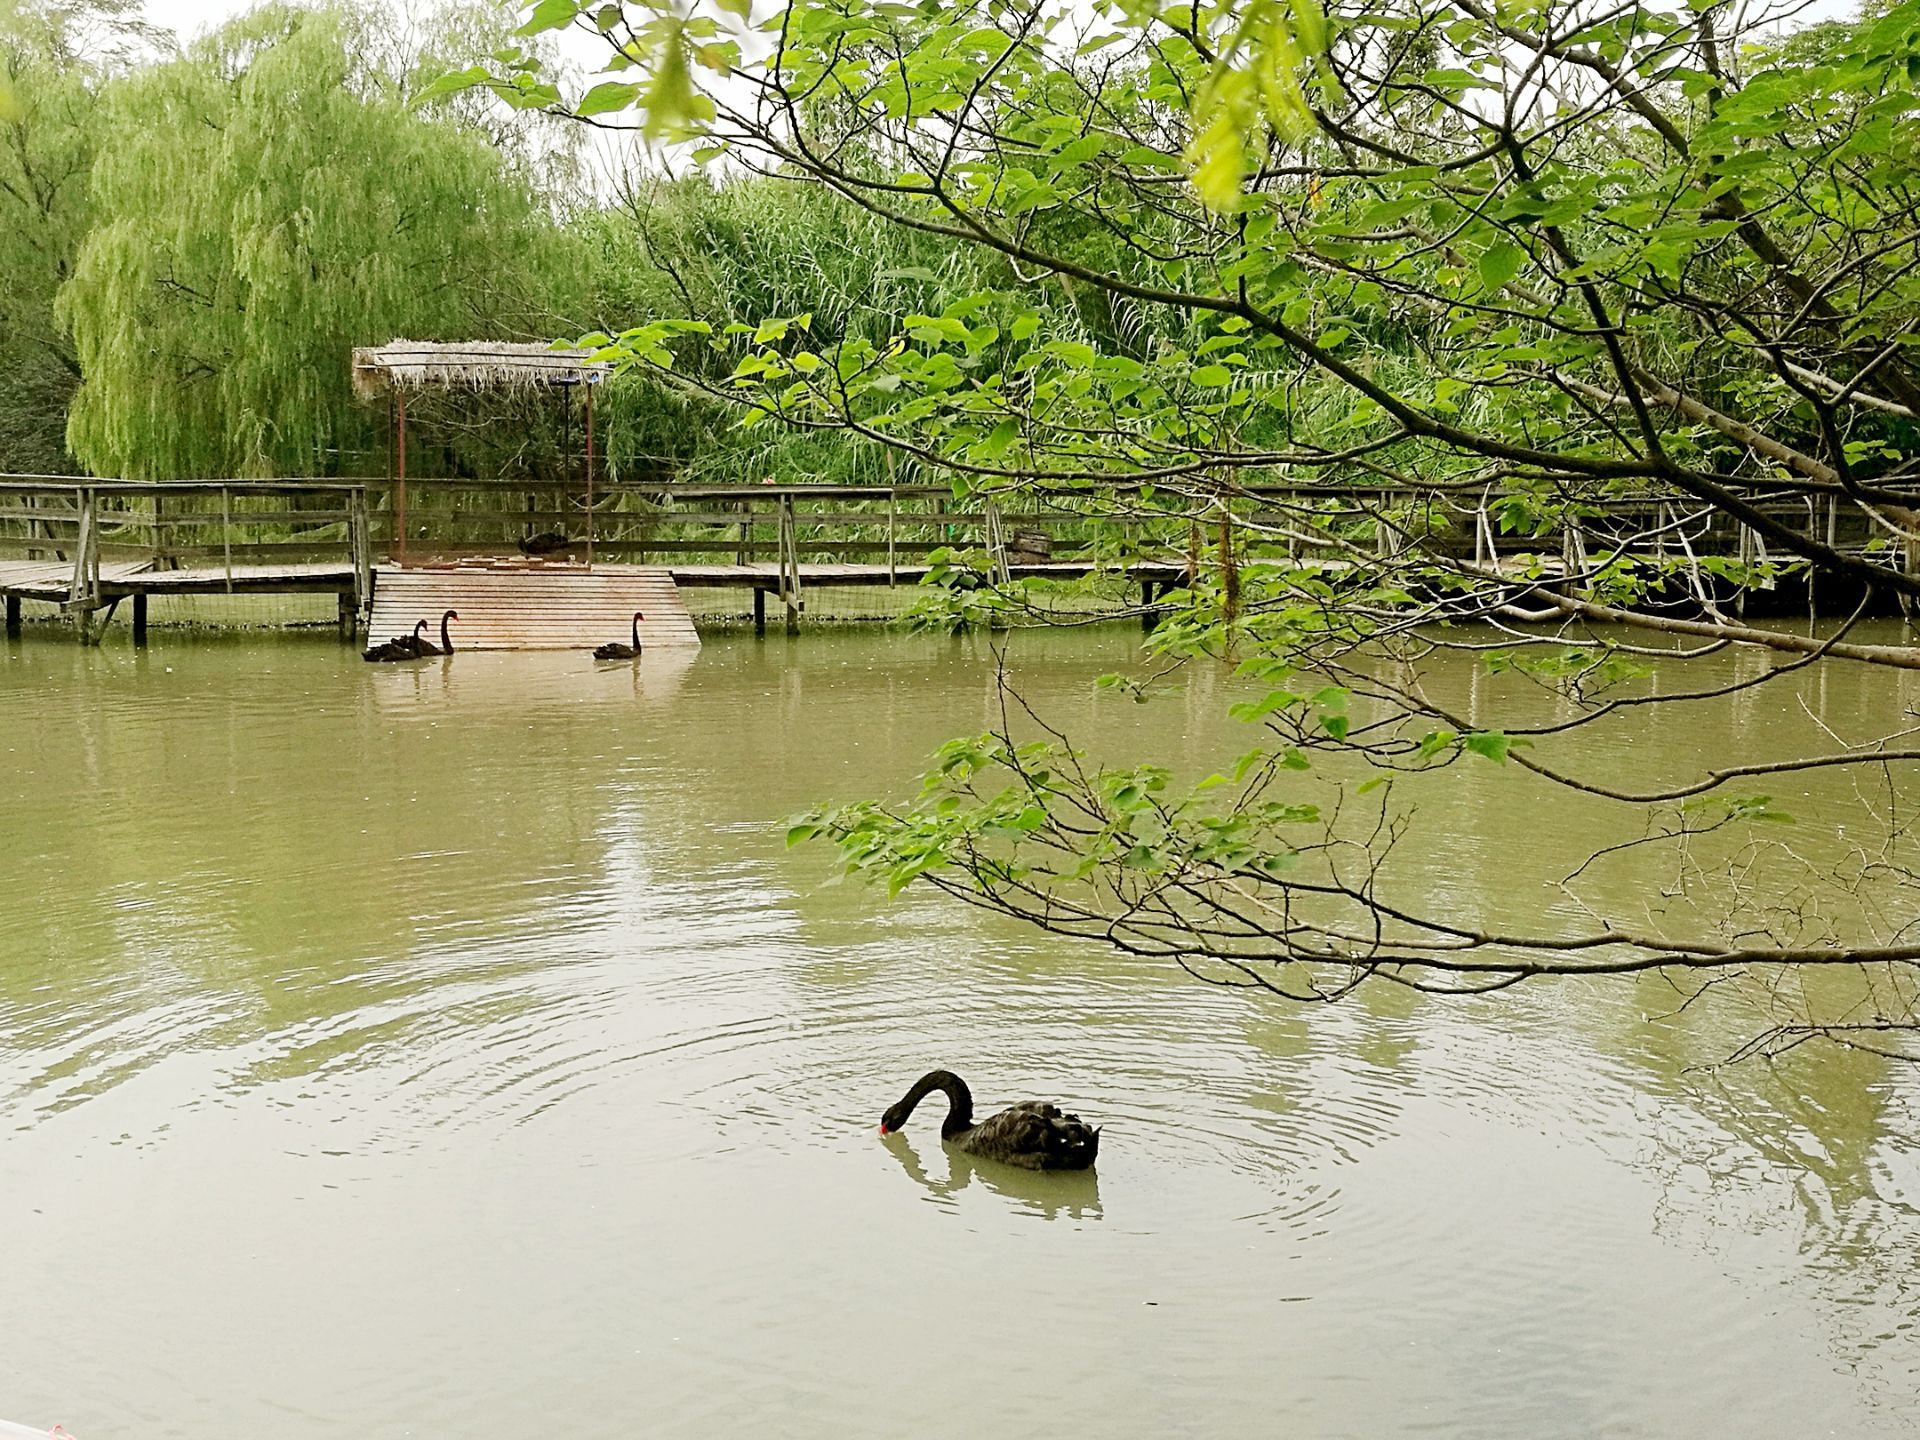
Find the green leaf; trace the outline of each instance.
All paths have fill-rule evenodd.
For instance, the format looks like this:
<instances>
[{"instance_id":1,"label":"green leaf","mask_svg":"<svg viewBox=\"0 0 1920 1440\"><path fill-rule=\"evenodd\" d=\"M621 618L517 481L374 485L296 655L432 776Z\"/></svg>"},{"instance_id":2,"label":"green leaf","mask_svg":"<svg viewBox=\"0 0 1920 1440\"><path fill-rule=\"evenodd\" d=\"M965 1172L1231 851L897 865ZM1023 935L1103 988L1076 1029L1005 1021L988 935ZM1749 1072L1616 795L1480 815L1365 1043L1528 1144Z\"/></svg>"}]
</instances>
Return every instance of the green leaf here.
<instances>
[{"instance_id":1,"label":"green leaf","mask_svg":"<svg viewBox=\"0 0 1920 1440\"><path fill-rule=\"evenodd\" d=\"M645 111L642 133L650 141L673 141L689 138L705 107L693 83L681 31L677 26L662 39L653 79L641 102Z\"/></svg>"},{"instance_id":2,"label":"green leaf","mask_svg":"<svg viewBox=\"0 0 1920 1440\"><path fill-rule=\"evenodd\" d=\"M1511 744L1509 737L1499 731L1471 733L1463 737L1463 744L1468 751L1497 763L1505 763Z\"/></svg>"},{"instance_id":3,"label":"green leaf","mask_svg":"<svg viewBox=\"0 0 1920 1440\"><path fill-rule=\"evenodd\" d=\"M527 20L516 30L516 34L530 36L561 28L571 23L579 13L581 8L580 0L538 0Z\"/></svg>"},{"instance_id":4,"label":"green leaf","mask_svg":"<svg viewBox=\"0 0 1920 1440\"><path fill-rule=\"evenodd\" d=\"M1479 256L1478 269L1483 286L1489 291L1499 290L1515 277L1527 258L1527 253L1522 247L1507 240L1499 240Z\"/></svg>"},{"instance_id":5,"label":"green leaf","mask_svg":"<svg viewBox=\"0 0 1920 1440\"><path fill-rule=\"evenodd\" d=\"M642 91L638 83L602 82L586 92L574 108L574 113L583 118L627 109L635 103Z\"/></svg>"},{"instance_id":6,"label":"green leaf","mask_svg":"<svg viewBox=\"0 0 1920 1440\"><path fill-rule=\"evenodd\" d=\"M493 77L485 68L477 65L461 70L441 74L420 90L413 99L412 104L417 108L447 96L490 84Z\"/></svg>"}]
</instances>

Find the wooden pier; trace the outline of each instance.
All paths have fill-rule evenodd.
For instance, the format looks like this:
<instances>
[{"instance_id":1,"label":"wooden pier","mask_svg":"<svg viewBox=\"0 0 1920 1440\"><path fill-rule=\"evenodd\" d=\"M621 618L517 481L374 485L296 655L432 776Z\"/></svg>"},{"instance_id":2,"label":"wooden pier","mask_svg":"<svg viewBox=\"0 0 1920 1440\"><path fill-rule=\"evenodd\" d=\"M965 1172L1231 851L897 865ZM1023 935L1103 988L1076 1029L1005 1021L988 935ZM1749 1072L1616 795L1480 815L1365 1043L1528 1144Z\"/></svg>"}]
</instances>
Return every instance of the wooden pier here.
<instances>
[{"instance_id":1,"label":"wooden pier","mask_svg":"<svg viewBox=\"0 0 1920 1440\"><path fill-rule=\"evenodd\" d=\"M140 482L60 477L0 477L0 586L9 634L19 633L25 604L52 605L87 643L128 603L135 643L146 643L149 599L169 595L334 593L342 638L410 631L415 620L457 608L467 644L584 648L625 636L633 609L647 612L646 645L697 644L679 589L749 590L756 630L765 631L770 606L795 631L813 589L914 584L959 556L1003 579L1109 577L1132 588L1144 609L1188 577L1187 554L1114 561L1095 546L1103 525L1072 509L1006 508L985 497L957 503L948 487L921 484L698 486L653 479L581 486L558 482L411 479ZM1380 486L1278 485L1242 486L1229 502L1246 521L1284 533L1303 506L1322 524L1434 535L1438 546L1489 570L1527 564L1534 575L1584 570L1589 552L1581 529L1545 536L1498 534L1491 496L1426 498L1414 515L1415 498ZM1611 499L1593 543L1604 544L1604 526L1647 534L1647 553L1767 560L1757 534L1720 517L1692 518L1672 496ZM1862 554L1879 537L1865 518L1835 500L1782 492L1755 501L1840 549ZM1197 540L1182 516L1149 517L1165 550L1187 551ZM552 538L558 553L536 561L517 552L536 538Z\"/></svg>"}]
</instances>

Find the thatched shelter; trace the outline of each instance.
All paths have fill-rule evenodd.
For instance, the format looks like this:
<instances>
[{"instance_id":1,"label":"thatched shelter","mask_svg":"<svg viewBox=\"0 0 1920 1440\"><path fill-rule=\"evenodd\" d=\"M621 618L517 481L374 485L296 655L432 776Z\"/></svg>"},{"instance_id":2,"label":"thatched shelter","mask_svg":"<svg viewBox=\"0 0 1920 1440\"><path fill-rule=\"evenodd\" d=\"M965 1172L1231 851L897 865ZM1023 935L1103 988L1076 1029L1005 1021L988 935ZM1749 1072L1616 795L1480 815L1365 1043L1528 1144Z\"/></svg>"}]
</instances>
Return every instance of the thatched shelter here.
<instances>
[{"instance_id":1,"label":"thatched shelter","mask_svg":"<svg viewBox=\"0 0 1920 1440\"><path fill-rule=\"evenodd\" d=\"M586 349L558 349L535 342L418 342L397 338L384 345L354 349L352 359L352 382L357 393L370 400L395 391L432 389L523 390L551 386L596 385L611 374L611 365L591 360Z\"/></svg>"},{"instance_id":2,"label":"thatched shelter","mask_svg":"<svg viewBox=\"0 0 1920 1440\"><path fill-rule=\"evenodd\" d=\"M405 564L409 540L407 489L407 396L428 389L480 392L552 390L558 398L564 433L563 455L570 454L572 401L576 392L581 397L584 417L584 540L587 565L591 568L593 551L595 457L593 423L593 388L611 375L611 365L591 360L589 350L559 349L535 342L418 342L398 338L380 346L354 348L350 374L354 389L362 398L387 400L389 425L388 464L394 522L395 558ZM531 537L532 542L546 541L550 550L565 551L574 541L563 529L555 534ZM570 460L562 488L571 487L572 473Z\"/></svg>"}]
</instances>

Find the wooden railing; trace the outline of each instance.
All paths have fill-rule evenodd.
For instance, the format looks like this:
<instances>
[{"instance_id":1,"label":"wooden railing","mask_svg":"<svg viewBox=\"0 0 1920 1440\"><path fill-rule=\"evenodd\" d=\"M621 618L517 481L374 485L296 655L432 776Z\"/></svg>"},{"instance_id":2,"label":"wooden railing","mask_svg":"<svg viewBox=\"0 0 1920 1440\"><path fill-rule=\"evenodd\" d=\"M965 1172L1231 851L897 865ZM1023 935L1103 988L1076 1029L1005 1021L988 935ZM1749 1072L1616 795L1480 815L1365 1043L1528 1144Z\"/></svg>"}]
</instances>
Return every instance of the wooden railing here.
<instances>
[{"instance_id":1,"label":"wooden railing","mask_svg":"<svg viewBox=\"0 0 1920 1440\"><path fill-rule=\"evenodd\" d=\"M137 482L60 477L0 477L0 558L51 561L72 566L72 605L86 606L99 603L101 565L125 561L165 570L204 568L224 570L231 578L237 567L284 567L306 562L349 563L357 575L369 574L374 557L367 485L356 481L320 480Z\"/></svg>"},{"instance_id":2,"label":"wooden railing","mask_svg":"<svg viewBox=\"0 0 1920 1440\"><path fill-rule=\"evenodd\" d=\"M1010 499L956 501L947 486L813 484L727 486L601 481L589 506L581 488L521 481L409 478L404 511L395 485L385 480L214 480L151 483L59 477L0 477L0 556L72 563L76 603L96 595L102 561L137 560L165 570L343 561L364 573L379 556L415 563L514 553L519 542L558 531L567 538L566 558L604 562L757 565L796 575L802 563L837 561L898 570L946 549L985 551L997 567L1045 558L1073 562L1120 535L1165 560L1212 544L1181 516L1140 504L1124 519ZM1669 497L1623 497L1602 502L1592 518L1542 537L1504 533L1496 521L1502 497L1488 492L1406 493L1388 487L1305 484L1246 486L1232 502L1236 513L1296 552L1312 552L1312 541L1300 540L1302 507L1313 506L1315 526L1334 526L1350 542L1393 548L1406 531L1426 534L1431 548L1484 560L1519 551L1563 553L1570 564L1623 532L1647 535L1646 550L1746 559L1765 558L1766 548L1749 528ZM1757 501L1769 515L1832 545L1859 550L1881 535L1862 510L1831 497L1776 492Z\"/></svg>"}]
</instances>

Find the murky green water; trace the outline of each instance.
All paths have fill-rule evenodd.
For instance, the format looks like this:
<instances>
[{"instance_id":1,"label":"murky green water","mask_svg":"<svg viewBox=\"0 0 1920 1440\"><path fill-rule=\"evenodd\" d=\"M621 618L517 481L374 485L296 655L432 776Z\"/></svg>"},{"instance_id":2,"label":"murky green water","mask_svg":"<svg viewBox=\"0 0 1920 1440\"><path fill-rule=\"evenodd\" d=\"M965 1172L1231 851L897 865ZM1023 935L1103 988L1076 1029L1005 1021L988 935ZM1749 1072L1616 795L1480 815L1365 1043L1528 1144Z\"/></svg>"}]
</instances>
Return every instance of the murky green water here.
<instances>
[{"instance_id":1,"label":"murky green water","mask_svg":"<svg viewBox=\"0 0 1920 1440\"><path fill-rule=\"evenodd\" d=\"M936 742L992 718L991 657L974 642L815 633L796 642L717 639L693 663L604 672L575 656L461 656L445 666L367 667L323 639L160 642L145 656L35 634L0 651L0 1415L107 1437L794 1435L1801 1436L1915 1433L1920 1376L1920 1076L1873 1057L1812 1054L1715 1073L1690 1069L1738 1043L1742 1016L1674 1006L1662 984L1541 987L1449 1004L1384 991L1315 1015L1207 988L1160 967L1041 937L939 899L824 885L826 855L784 851L775 820L816 798L898 790ZM1566 903L1548 884L1605 824L1486 766L1432 795L1406 875L1461 906L1537 915ZM1209 763L1242 747L1220 676L1198 674L1144 708L1092 689L1138 637L1119 629L1019 643L1014 660L1028 696L1093 744ZM874 1134L879 1111L936 1062L966 1074L982 1102L1051 1096L1108 1126L1097 1177L1028 1176L945 1155L930 1115L890 1143ZM1635 780L1676 772L1702 736L1767 745L1813 722L1772 686L1666 731L1635 719L1591 743L1581 760ZM1839 672L1801 685L1810 710L1851 739L1919 699L1912 676ZM1852 792L1791 786L1806 849L1838 845ZM1658 882L1626 868L1612 882L1624 904Z\"/></svg>"}]
</instances>

